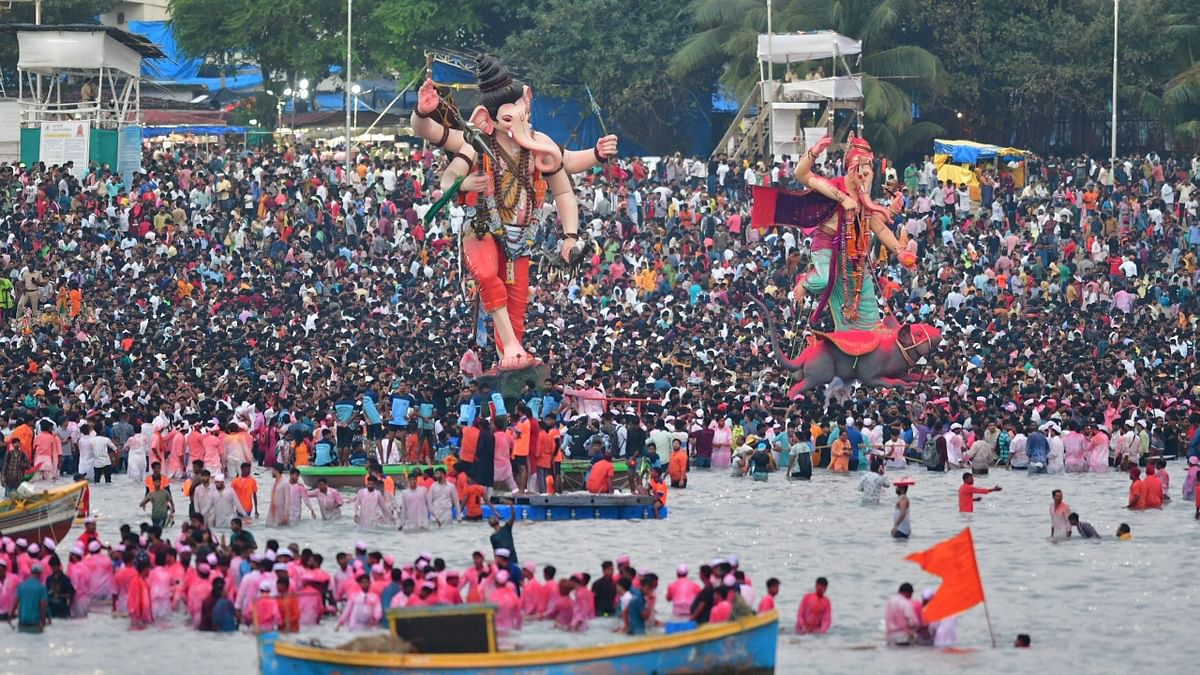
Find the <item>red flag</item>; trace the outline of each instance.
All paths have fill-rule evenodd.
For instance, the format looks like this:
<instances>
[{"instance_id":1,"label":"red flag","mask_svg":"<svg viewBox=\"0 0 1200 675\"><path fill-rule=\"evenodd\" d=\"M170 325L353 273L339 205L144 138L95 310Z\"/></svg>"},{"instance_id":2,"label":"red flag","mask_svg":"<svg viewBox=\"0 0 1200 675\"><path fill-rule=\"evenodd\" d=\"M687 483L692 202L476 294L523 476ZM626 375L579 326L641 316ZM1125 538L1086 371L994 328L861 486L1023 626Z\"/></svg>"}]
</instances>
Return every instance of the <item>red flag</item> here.
<instances>
[{"instance_id":1,"label":"red flag","mask_svg":"<svg viewBox=\"0 0 1200 675\"><path fill-rule=\"evenodd\" d=\"M976 559L971 530L967 528L956 536L940 543L927 550L909 555L906 559L917 563L927 572L942 577L943 582L932 601L922 610L922 616L926 622L933 622L962 612L984 601L985 597Z\"/></svg>"}]
</instances>

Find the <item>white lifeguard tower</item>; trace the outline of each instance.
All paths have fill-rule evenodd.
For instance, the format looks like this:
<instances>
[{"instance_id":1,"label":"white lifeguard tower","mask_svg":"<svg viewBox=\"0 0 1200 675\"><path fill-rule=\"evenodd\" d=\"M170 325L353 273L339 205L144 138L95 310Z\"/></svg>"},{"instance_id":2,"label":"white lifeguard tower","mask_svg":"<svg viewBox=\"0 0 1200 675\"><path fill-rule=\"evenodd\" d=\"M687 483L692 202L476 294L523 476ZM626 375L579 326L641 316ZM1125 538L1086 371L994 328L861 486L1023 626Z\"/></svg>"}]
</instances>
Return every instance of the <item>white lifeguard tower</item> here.
<instances>
[{"instance_id":1,"label":"white lifeguard tower","mask_svg":"<svg viewBox=\"0 0 1200 675\"><path fill-rule=\"evenodd\" d=\"M81 173L91 160L118 169L119 159L124 156L123 173L131 173L139 164L129 162L135 153L140 157L140 91L142 58L164 58L163 52L146 38L112 27L97 25L52 25L14 24L4 28L5 32L16 33L19 51L17 68L21 131L21 160L27 163L39 161L60 165L70 160Z\"/></svg>"},{"instance_id":2,"label":"white lifeguard tower","mask_svg":"<svg viewBox=\"0 0 1200 675\"><path fill-rule=\"evenodd\" d=\"M795 34L763 34L758 36L757 53L760 69L760 81L743 105L713 154L725 154L734 159L748 159L787 155L794 158L822 136L829 134L837 141L843 140L851 129L861 130L863 95L861 75L853 72L845 57L857 57L862 51L862 43L832 31L815 31ZM790 79L788 75L791 64L828 60L829 76ZM775 65L782 65L781 79L775 79ZM851 114L838 115L843 109Z\"/></svg>"}]
</instances>

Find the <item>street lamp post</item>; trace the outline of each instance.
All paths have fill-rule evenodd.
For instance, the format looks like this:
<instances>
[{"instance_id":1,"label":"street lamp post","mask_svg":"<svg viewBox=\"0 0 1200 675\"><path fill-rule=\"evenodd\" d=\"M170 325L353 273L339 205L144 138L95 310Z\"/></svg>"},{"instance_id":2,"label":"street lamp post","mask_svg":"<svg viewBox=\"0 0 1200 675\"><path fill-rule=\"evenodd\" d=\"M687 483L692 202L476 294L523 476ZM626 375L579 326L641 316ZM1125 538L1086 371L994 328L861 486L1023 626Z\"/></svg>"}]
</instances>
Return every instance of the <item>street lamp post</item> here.
<instances>
[{"instance_id":1,"label":"street lamp post","mask_svg":"<svg viewBox=\"0 0 1200 675\"><path fill-rule=\"evenodd\" d=\"M353 96L354 107L353 110L353 119L352 128L357 128L357 108L359 104L359 97L362 91L360 85L356 83L351 88L351 92Z\"/></svg>"},{"instance_id":2,"label":"street lamp post","mask_svg":"<svg viewBox=\"0 0 1200 675\"><path fill-rule=\"evenodd\" d=\"M346 68L344 81L346 101L345 129L346 143L345 161L347 174L346 179L349 186L350 172L352 170L351 147L351 88L350 84L352 59L351 47L352 31L352 6L353 0L347 0L347 31L346 54Z\"/></svg>"},{"instance_id":3,"label":"street lamp post","mask_svg":"<svg viewBox=\"0 0 1200 675\"><path fill-rule=\"evenodd\" d=\"M1113 52L1111 118L1111 164L1110 171L1115 170L1117 158L1117 134L1118 112L1117 106L1118 84L1118 44L1119 22L1119 6L1120 0L1114 0L1113 45Z\"/></svg>"}]
</instances>

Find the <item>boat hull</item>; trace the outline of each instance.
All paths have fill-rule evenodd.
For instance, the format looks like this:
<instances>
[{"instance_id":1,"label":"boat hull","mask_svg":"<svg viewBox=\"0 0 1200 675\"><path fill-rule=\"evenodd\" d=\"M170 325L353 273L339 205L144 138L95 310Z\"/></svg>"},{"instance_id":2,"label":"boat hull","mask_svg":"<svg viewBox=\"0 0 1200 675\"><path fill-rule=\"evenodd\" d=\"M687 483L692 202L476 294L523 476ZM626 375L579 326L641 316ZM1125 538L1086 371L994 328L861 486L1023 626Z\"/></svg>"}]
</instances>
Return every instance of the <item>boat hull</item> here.
<instances>
[{"instance_id":1,"label":"boat hull","mask_svg":"<svg viewBox=\"0 0 1200 675\"><path fill-rule=\"evenodd\" d=\"M541 651L470 654L395 654L361 653L279 642L275 633L261 636L259 642L259 665L262 675L381 675L387 673L442 675L449 673L474 673L490 675L643 675L693 675L723 673L773 673L775 664L778 615L772 612L724 624L708 625L686 632L642 638L603 646Z\"/></svg>"},{"instance_id":2,"label":"boat hull","mask_svg":"<svg viewBox=\"0 0 1200 675\"><path fill-rule=\"evenodd\" d=\"M13 539L22 538L32 541L40 542L47 538L53 539L56 543L62 541L73 526L86 483L81 482L49 491L26 501L26 505L9 510L0 510L0 532Z\"/></svg>"}]
</instances>

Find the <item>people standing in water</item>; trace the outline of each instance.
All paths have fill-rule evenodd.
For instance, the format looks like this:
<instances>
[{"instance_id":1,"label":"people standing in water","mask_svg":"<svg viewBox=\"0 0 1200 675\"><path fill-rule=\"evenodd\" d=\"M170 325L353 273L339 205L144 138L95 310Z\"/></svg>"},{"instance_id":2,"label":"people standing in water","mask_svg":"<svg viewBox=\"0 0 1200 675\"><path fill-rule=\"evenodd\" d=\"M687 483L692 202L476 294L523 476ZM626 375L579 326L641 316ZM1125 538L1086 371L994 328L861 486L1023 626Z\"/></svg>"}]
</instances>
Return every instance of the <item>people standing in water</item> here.
<instances>
[{"instance_id":1,"label":"people standing in water","mask_svg":"<svg viewBox=\"0 0 1200 675\"><path fill-rule=\"evenodd\" d=\"M1001 486L996 486L989 488L978 487L974 485L974 477L971 471L962 473L962 483L958 490L958 508L960 513L970 513L974 511L974 502L982 499L981 495L989 494L993 492L1001 491Z\"/></svg>"},{"instance_id":2,"label":"people standing in water","mask_svg":"<svg viewBox=\"0 0 1200 675\"><path fill-rule=\"evenodd\" d=\"M908 488L916 482L910 478L902 478L894 482L896 493L898 497L895 508L893 526L891 530L891 536L896 539L908 539L911 535L910 512L910 501L907 495Z\"/></svg>"},{"instance_id":3,"label":"people standing in water","mask_svg":"<svg viewBox=\"0 0 1200 675\"><path fill-rule=\"evenodd\" d=\"M796 633L801 634L826 634L831 626L832 615L831 602L826 596L829 581L824 577L817 577L814 590L803 597L797 614Z\"/></svg>"},{"instance_id":4,"label":"people standing in water","mask_svg":"<svg viewBox=\"0 0 1200 675\"><path fill-rule=\"evenodd\" d=\"M1058 489L1052 490L1052 498L1053 502L1050 508L1051 526L1051 533L1050 535L1052 539L1064 539L1069 537L1072 529L1069 520L1071 509L1063 500L1063 492Z\"/></svg>"}]
</instances>

